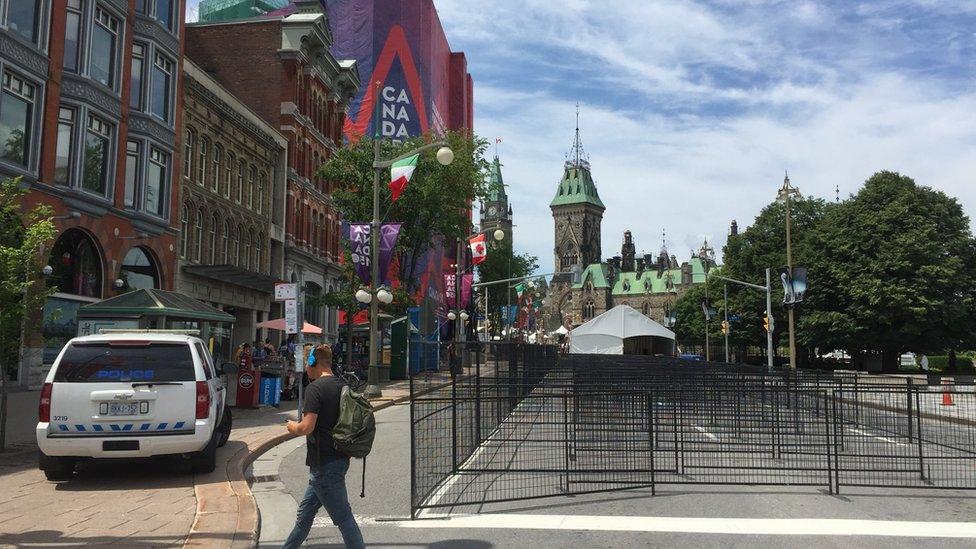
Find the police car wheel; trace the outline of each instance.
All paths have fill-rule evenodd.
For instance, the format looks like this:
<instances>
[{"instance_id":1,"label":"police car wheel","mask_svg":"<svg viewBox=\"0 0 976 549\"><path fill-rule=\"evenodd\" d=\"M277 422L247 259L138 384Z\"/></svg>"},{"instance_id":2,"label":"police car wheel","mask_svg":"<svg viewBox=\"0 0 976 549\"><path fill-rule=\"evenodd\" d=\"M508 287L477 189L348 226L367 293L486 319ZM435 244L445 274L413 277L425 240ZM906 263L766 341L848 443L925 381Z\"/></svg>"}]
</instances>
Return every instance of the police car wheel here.
<instances>
[{"instance_id":1,"label":"police car wheel","mask_svg":"<svg viewBox=\"0 0 976 549\"><path fill-rule=\"evenodd\" d=\"M218 431L218 447L223 447L229 439L232 428L232 417L230 407L225 407L221 425Z\"/></svg>"},{"instance_id":2,"label":"police car wheel","mask_svg":"<svg viewBox=\"0 0 976 549\"><path fill-rule=\"evenodd\" d=\"M44 456L42 458L43 470L48 481L55 481L68 480L73 477L76 463L76 459L71 458Z\"/></svg>"}]
</instances>

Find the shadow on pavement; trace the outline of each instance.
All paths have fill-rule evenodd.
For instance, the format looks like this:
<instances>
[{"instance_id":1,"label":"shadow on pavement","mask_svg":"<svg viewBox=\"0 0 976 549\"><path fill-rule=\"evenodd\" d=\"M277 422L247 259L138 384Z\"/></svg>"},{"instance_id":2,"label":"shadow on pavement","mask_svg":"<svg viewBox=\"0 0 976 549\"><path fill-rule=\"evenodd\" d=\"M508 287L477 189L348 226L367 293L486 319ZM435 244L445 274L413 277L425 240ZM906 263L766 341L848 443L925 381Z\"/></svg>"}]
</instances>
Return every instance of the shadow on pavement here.
<instances>
[{"instance_id":1,"label":"shadow on pavement","mask_svg":"<svg viewBox=\"0 0 976 549\"><path fill-rule=\"evenodd\" d=\"M64 536L62 532L57 530L36 530L17 534L4 534L0 539L4 547L41 547L60 546L79 547L93 545L112 545L118 547L182 547L184 541L181 536L178 540L171 536L165 536L139 535L123 537L101 536ZM233 535L213 535L210 539L233 539Z\"/></svg>"}]
</instances>

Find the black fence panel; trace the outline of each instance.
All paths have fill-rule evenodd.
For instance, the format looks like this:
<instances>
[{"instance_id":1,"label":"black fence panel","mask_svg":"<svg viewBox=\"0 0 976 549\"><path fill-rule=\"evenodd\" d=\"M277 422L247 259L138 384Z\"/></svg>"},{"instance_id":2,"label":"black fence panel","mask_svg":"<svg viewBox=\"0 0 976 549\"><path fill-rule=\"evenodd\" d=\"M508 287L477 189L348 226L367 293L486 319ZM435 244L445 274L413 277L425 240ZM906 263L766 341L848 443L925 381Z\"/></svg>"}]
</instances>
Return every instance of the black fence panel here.
<instances>
[{"instance_id":1,"label":"black fence panel","mask_svg":"<svg viewBox=\"0 0 976 549\"><path fill-rule=\"evenodd\" d=\"M451 384L434 392L411 396L412 516L430 509L443 512L486 503L619 490L689 484L779 485L820 487L833 494L846 487L867 486L910 488L976 488L976 396L971 389L917 385L911 377L866 376L851 372L793 371L645 356L559 355L554 347L502 342L422 343L453 372Z\"/></svg>"}]
</instances>

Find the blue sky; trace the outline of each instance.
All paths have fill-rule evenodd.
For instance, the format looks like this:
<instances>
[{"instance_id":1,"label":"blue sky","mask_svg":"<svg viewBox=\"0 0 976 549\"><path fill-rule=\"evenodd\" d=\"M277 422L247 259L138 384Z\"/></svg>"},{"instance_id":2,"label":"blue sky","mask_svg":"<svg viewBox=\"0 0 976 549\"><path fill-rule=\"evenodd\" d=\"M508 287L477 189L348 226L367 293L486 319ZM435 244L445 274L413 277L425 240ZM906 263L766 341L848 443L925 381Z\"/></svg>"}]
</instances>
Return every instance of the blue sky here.
<instances>
[{"instance_id":1,"label":"blue sky","mask_svg":"<svg viewBox=\"0 0 976 549\"><path fill-rule=\"evenodd\" d=\"M706 235L719 249L734 218L744 227L772 200L786 170L804 194L833 199L837 185L843 197L856 192L866 178L879 169L897 170L960 199L970 217L976 213L976 2L940 0L803 1L755 0L586 1L582 0L434 0L453 49L465 52L475 83L475 131L488 139L503 138L500 152L516 218L516 248L539 256L543 270L552 265L552 219L548 208L574 135L575 105L579 101L581 134L606 211L603 227L603 256L618 253L624 229L633 230L639 252L657 253L665 229L670 250L684 261Z\"/></svg>"}]
</instances>

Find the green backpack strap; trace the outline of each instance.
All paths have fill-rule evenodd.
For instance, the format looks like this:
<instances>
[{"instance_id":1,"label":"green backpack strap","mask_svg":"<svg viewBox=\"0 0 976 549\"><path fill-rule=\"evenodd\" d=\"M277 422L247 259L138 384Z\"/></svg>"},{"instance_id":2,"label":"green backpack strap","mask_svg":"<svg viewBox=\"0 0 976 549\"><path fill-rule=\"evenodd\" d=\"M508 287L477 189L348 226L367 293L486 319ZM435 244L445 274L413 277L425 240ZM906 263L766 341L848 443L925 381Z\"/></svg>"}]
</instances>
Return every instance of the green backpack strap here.
<instances>
[{"instance_id":1,"label":"green backpack strap","mask_svg":"<svg viewBox=\"0 0 976 549\"><path fill-rule=\"evenodd\" d=\"M363 498L365 497L365 489L366 467L366 457L363 457L363 465L361 485L361 490L360 497Z\"/></svg>"}]
</instances>

